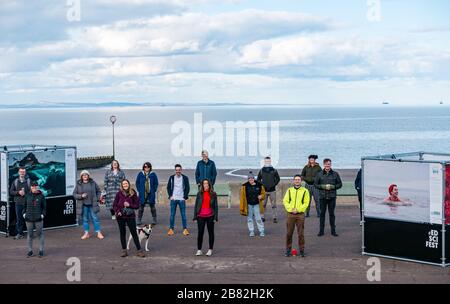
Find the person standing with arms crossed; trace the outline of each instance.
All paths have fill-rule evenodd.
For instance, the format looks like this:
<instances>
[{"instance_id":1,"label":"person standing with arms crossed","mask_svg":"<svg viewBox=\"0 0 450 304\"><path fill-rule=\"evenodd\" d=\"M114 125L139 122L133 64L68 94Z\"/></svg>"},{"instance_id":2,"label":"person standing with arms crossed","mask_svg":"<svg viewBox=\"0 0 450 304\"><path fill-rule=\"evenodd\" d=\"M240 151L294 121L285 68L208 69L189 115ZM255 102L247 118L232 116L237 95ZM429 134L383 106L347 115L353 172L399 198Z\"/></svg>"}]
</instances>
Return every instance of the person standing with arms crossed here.
<instances>
[{"instance_id":1,"label":"person standing with arms crossed","mask_svg":"<svg viewBox=\"0 0 450 304\"><path fill-rule=\"evenodd\" d=\"M323 162L324 166L324 170L320 171L315 178L315 187L320 190L320 207L321 211L320 220L320 230L318 236L320 237L324 235L325 218L327 207L329 211L329 215L331 230L331 234L336 237L339 235L336 233L335 216L335 210L336 204L337 190L342 187L342 182L340 177L338 173L331 169L331 159L326 158Z\"/></svg>"},{"instance_id":2,"label":"person standing with arms crossed","mask_svg":"<svg viewBox=\"0 0 450 304\"><path fill-rule=\"evenodd\" d=\"M278 171L274 169L271 163L271 159L268 155L264 160L264 167L260 170L258 174L257 181L263 185L266 191L264 201L264 212L261 216L264 223L265 221L265 212L267 205L269 199L270 199L272 208L273 222L276 223L278 222L278 218L276 201L276 188L280 181L280 177Z\"/></svg>"},{"instance_id":3,"label":"person standing with arms crossed","mask_svg":"<svg viewBox=\"0 0 450 304\"><path fill-rule=\"evenodd\" d=\"M146 162L143 166L143 170L138 174L135 185L139 194L140 201L140 205L138 213L138 218L137 225L142 225L142 219L145 207L149 203L151 211L153 220L151 221L153 226L157 224L156 201L156 194L158 186L158 179L156 173L152 171L152 166L150 162Z\"/></svg>"},{"instance_id":4,"label":"person standing with arms crossed","mask_svg":"<svg viewBox=\"0 0 450 304\"><path fill-rule=\"evenodd\" d=\"M319 191L314 185L315 176L323 169L320 166L316 161L318 157L317 155L310 155L308 158L308 163L303 169L301 174L303 182L305 180L305 186L308 190L310 194L311 198L314 198L316 209L317 217L320 217L320 206ZM310 204L306 213L306 217L310 217L309 216L311 205Z\"/></svg>"},{"instance_id":5,"label":"person standing with arms crossed","mask_svg":"<svg viewBox=\"0 0 450 304\"><path fill-rule=\"evenodd\" d=\"M302 180L300 175L295 175L293 181L293 186L288 189L284 197L283 202L287 215L286 251L285 256L288 257L292 255L292 239L295 228L297 228L298 238L298 242L300 254L303 258L305 255L305 242L304 233L305 213L309 206L310 202L310 196L309 192L306 188L301 186Z\"/></svg>"}]
</instances>

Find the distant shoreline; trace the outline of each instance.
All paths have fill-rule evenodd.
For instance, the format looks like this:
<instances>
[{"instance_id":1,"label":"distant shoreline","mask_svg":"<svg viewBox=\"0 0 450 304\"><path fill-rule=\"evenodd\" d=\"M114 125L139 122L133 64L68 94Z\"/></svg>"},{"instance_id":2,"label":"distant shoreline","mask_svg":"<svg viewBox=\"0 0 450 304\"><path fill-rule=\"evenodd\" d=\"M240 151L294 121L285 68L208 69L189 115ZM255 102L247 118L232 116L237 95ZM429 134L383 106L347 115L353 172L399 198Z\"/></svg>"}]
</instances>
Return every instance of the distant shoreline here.
<instances>
[{"instance_id":1,"label":"distant shoreline","mask_svg":"<svg viewBox=\"0 0 450 304\"><path fill-rule=\"evenodd\" d=\"M256 106L263 107L272 107L276 106L281 107L341 107L370 108L377 107L383 108L388 107L403 107L407 108L430 107L446 107L446 104L416 105L401 105L389 104L391 105L373 104L364 105L358 104L357 105L351 104L323 104L319 103L315 104L308 103L302 104L270 103L195 103L197 104L189 103L140 103L113 102L109 103L40 103L20 104L12 105L14 104L0 105L0 110L13 109L75 109L118 108L138 108L143 107L147 108L158 107L158 108L187 107L195 108L202 107L252 107Z\"/></svg>"}]
</instances>

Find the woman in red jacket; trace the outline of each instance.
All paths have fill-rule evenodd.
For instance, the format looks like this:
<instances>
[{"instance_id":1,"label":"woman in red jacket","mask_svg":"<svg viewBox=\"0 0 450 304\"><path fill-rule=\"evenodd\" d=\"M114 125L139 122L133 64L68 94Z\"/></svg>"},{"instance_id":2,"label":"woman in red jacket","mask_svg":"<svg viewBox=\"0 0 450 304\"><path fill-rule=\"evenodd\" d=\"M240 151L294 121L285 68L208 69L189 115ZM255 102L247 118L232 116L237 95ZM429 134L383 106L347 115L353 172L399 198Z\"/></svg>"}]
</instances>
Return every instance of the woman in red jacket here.
<instances>
[{"instance_id":1,"label":"woman in red jacket","mask_svg":"<svg viewBox=\"0 0 450 304\"><path fill-rule=\"evenodd\" d=\"M211 183L207 178L201 181L201 186L196 198L195 206L194 221L197 221L198 225L198 235L197 242L198 250L195 256L199 256L203 254L202 251L203 237L205 229L205 226L207 226L209 237L209 249L206 255L211 257L214 244L214 225L218 220L218 209L217 194L213 191Z\"/></svg>"},{"instance_id":2,"label":"woman in red jacket","mask_svg":"<svg viewBox=\"0 0 450 304\"><path fill-rule=\"evenodd\" d=\"M128 255L127 251L126 236L126 226L128 225L131 234L133 238L135 244L138 251L136 255L140 257L145 257L145 255L141 248L137 233L135 215L135 210L139 208L140 203L139 198L135 190L131 189L130 182L125 178L121 183L121 190L117 194L114 200L113 207L119 227L121 245L123 250L122 257L126 257Z\"/></svg>"}]
</instances>

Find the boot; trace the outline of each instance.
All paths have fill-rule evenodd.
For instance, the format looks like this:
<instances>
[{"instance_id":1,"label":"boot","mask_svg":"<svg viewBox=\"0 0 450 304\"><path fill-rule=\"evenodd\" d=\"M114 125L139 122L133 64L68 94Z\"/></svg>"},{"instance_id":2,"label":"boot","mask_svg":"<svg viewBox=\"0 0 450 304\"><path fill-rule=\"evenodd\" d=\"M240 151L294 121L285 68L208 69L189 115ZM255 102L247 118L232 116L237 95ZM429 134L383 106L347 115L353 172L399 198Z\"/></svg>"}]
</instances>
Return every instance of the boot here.
<instances>
[{"instance_id":1,"label":"boot","mask_svg":"<svg viewBox=\"0 0 450 304\"><path fill-rule=\"evenodd\" d=\"M125 248L122 252L121 257L127 257L128 255L128 253L126 249Z\"/></svg>"},{"instance_id":2,"label":"boot","mask_svg":"<svg viewBox=\"0 0 450 304\"><path fill-rule=\"evenodd\" d=\"M136 254L137 257L140 257L145 258L146 256L142 249L140 250L138 250Z\"/></svg>"}]
</instances>

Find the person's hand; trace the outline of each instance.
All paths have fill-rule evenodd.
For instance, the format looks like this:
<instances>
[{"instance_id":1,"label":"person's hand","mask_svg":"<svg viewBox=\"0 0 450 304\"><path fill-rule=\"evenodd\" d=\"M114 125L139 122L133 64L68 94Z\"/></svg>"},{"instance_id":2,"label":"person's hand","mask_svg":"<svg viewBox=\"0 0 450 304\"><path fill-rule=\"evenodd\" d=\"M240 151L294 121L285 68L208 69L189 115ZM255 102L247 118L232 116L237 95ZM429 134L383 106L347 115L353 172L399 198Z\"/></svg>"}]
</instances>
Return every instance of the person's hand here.
<instances>
[{"instance_id":1,"label":"person's hand","mask_svg":"<svg viewBox=\"0 0 450 304\"><path fill-rule=\"evenodd\" d=\"M330 184L326 184L325 187L326 190L331 190L331 185Z\"/></svg>"},{"instance_id":2,"label":"person's hand","mask_svg":"<svg viewBox=\"0 0 450 304\"><path fill-rule=\"evenodd\" d=\"M124 207L129 207L130 205L128 202L124 202Z\"/></svg>"},{"instance_id":3,"label":"person's hand","mask_svg":"<svg viewBox=\"0 0 450 304\"><path fill-rule=\"evenodd\" d=\"M118 212L117 215L118 217L122 216L121 212Z\"/></svg>"},{"instance_id":4,"label":"person's hand","mask_svg":"<svg viewBox=\"0 0 450 304\"><path fill-rule=\"evenodd\" d=\"M261 195L259 195L258 198L260 200L264 197Z\"/></svg>"},{"instance_id":5,"label":"person's hand","mask_svg":"<svg viewBox=\"0 0 450 304\"><path fill-rule=\"evenodd\" d=\"M169 199L171 202L173 200L173 196L172 195Z\"/></svg>"},{"instance_id":6,"label":"person's hand","mask_svg":"<svg viewBox=\"0 0 450 304\"><path fill-rule=\"evenodd\" d=\"M26 195L25 194L25 192L23 188L19 191L19 195L22 196Z\"/></svg>"},{"instance_id":7,"label":"person's hand","mask_svg":"<svg viewBox=\"0 0 450 304\"><path fill-rule=\"evenodd\" d=\"M87 193L84 193L80 196L83 198L87 198L88 194L87 196Z\"/></svg>"},{"instance_id":8,"label":"person's hand","mask_svg":"<svg viewBox=\"0 0 450 304\"><path fill-rule=\"evenodd\" d=\"M23 217L25 220L26 215L24 212Z\"/></svg>"},{"instance_id":9,"label":"person's hand","mask_svg":"<svg viewBox=\"0 0 450 304\"><path fill-rule=\"evenodd\" d=\"M44 219L44 215L42 213L41 215L41 219Z\"/></svg>"},{"instance_id":10,"label":"person's hand","mask_svg":"<svg viewBox=\"0 0 450 304\"><path fill-rule=\"evenodd\" d=\"M293 214L297 214L298 212L296 208L295 207L292 211Z\"/></svg>"}]
</instances>

